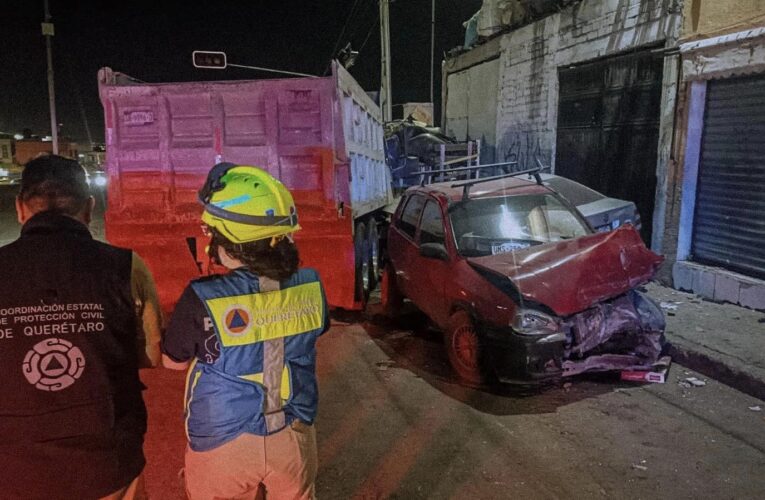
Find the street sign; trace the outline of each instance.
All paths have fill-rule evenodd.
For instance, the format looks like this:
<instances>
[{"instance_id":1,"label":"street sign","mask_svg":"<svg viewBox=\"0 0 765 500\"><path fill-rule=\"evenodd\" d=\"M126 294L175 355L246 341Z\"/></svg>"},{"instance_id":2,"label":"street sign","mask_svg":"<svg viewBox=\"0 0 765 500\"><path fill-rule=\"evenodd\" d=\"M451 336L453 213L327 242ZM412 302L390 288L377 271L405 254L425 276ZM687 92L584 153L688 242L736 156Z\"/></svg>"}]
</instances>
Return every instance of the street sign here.
<instances>
[{"instance_id":1,"label":"street sign","mask_svg":"<svg viewBox=\"0 0 765 500\"><path fill-rule=\"evenodd\" d=\"M226 54L224 52L212 51L193 51L192 58L194 67L208 69L225 69L227 66Z\"/></svg>"}]
</instances>

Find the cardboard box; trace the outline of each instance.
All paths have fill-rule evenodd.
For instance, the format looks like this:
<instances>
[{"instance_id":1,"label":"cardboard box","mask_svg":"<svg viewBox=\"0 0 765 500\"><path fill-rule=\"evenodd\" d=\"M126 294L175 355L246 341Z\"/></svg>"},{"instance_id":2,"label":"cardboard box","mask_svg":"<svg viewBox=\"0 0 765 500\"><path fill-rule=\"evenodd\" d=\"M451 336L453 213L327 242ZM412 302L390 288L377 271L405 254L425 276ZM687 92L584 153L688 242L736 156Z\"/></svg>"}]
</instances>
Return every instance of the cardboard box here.
<instances>
[{"instance_id":1,"label":"cardboard box","mask_svg":"<svg viewBox=\"0 0 765 500\"><path fill-rule=\"evenodd\" d=\"M628 381L655 383L665 383L671 360L670 356L664 356L655 363L652 368L645 370L622 370L620 376L621 380Z\"/></svg>"}]
</instances>

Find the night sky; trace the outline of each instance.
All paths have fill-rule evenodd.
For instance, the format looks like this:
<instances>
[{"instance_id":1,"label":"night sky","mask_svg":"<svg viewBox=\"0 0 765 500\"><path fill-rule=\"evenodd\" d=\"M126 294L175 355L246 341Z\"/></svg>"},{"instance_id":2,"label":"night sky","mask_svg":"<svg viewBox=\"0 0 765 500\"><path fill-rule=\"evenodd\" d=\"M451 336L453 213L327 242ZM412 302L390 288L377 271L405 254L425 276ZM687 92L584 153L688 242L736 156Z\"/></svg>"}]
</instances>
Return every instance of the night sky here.
<instances>
[{"instance_id":1,"label":"night sky","mask_svg":"<svg viewBox=\"0 0 765 500\"><path fill-rule=\"evenodd\" d=\"M83 142L87 141L86 118L94 141L103 142L102 108L98 99L96 75L99 68L106 66L148 82L269 78L268 74L244 69L200 70L191 65L192 50L219 50L227 52L229 62L316 74L324 73L346 20L351 19L337 45L339 49L351 40L354 50L360 50L359 58L350 71L366 90L378 90L380 46L377 0L316 0L312 1L228 0L183 3L137 0L95 2L50 0L50 9L56 32L53 42L53 50L58 121L63 124L62 134ZM42 0L6 1L3 5L3 27L0 45L0 132L16 133L27 127L40 136L49 134L45 44L39 28L44 12ZM429 100L430 25L430 0L394 0L390 5L393 103ZM480 8L481 0L436 0L435 84L434 95L440 102L440 62L445 51L462 44L464 33L462 23Z\"/></svg>"}]
</instances>

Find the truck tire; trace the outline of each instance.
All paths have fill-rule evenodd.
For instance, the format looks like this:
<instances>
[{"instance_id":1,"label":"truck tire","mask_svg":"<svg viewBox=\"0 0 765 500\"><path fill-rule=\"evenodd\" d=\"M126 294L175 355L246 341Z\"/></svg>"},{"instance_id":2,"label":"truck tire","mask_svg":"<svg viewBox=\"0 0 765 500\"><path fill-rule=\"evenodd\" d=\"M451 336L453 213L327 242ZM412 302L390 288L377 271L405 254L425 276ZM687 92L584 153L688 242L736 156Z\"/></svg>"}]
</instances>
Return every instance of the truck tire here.
<instances>
[{"instance_id":1,"label":"truck tire","mask_svg":"<svg viewBox=\"0 0 765 500\"><path fill-rule=\"evenodd\" d=\"M375 219L371 219L368 221L367 236L369 255L369 289L373 291L379 282L381 270L380 265L381 258L380 253L380 243L378 225Z\"/></svg>"},{"instance_id":2,"label":"truck tire","mask_svg":"<svg viewBox=\"0 0 765 500\"><path fill-rule=\"evenodd\" d=\"M471 384L482 384L485 380L481 366L481 357L479 337L474 324L469 314L464 309L454 313L451 317L444 337L445 345L449 361L453 369L459 378Z\"/></svg>"},{"instance_id":3,"label":"truck tire","mask_svg":"<svg viewBox=\"0 0 765 500\"><path fill-rule=\"evenodd\" d=\"M356 224L354 239L355 267L355 300L365 306L370 293L369 278L370 275L369 266L370 261L369 256L369 247L366 235L366 226L362 221Z\"/></svg>"},{"instance_id":4,"label":"truck tire","mask_svg":"<svg viewBox=\"0 0 765 500\"><path fill-rule=\"evenodd\" d=\"M393 319L398 317L403 306L403 296L397 285L395 272L392 263L388 262L385 266L382 274L380 296L383 314L387 317Z\"/></svg>"}]
</instances>

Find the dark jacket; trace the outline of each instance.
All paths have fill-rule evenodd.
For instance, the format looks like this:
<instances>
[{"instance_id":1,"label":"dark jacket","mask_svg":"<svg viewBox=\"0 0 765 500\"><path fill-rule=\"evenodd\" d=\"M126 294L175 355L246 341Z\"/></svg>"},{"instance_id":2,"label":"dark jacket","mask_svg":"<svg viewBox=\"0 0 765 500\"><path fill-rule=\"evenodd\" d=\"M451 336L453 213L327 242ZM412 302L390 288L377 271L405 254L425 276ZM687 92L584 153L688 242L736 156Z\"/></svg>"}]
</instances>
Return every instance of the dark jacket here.
<instances>
[{"instance_id":1,"label":"dark jacket","mask_svg":"<svg viewBox=\"0 0 765 500\"><path fill-rule=\"evenodd\" d=\"M145 466L142 446L146 425L146 409L141 395L142 385L138 376L135 306L131 293L131 252L93 240L86 226L70 217L42 212L26 222L18 240L0 249L0 367L3 381L0 397L0 480L4 498L98 498L126 486Z\"/></svg>"}]
</instances>

